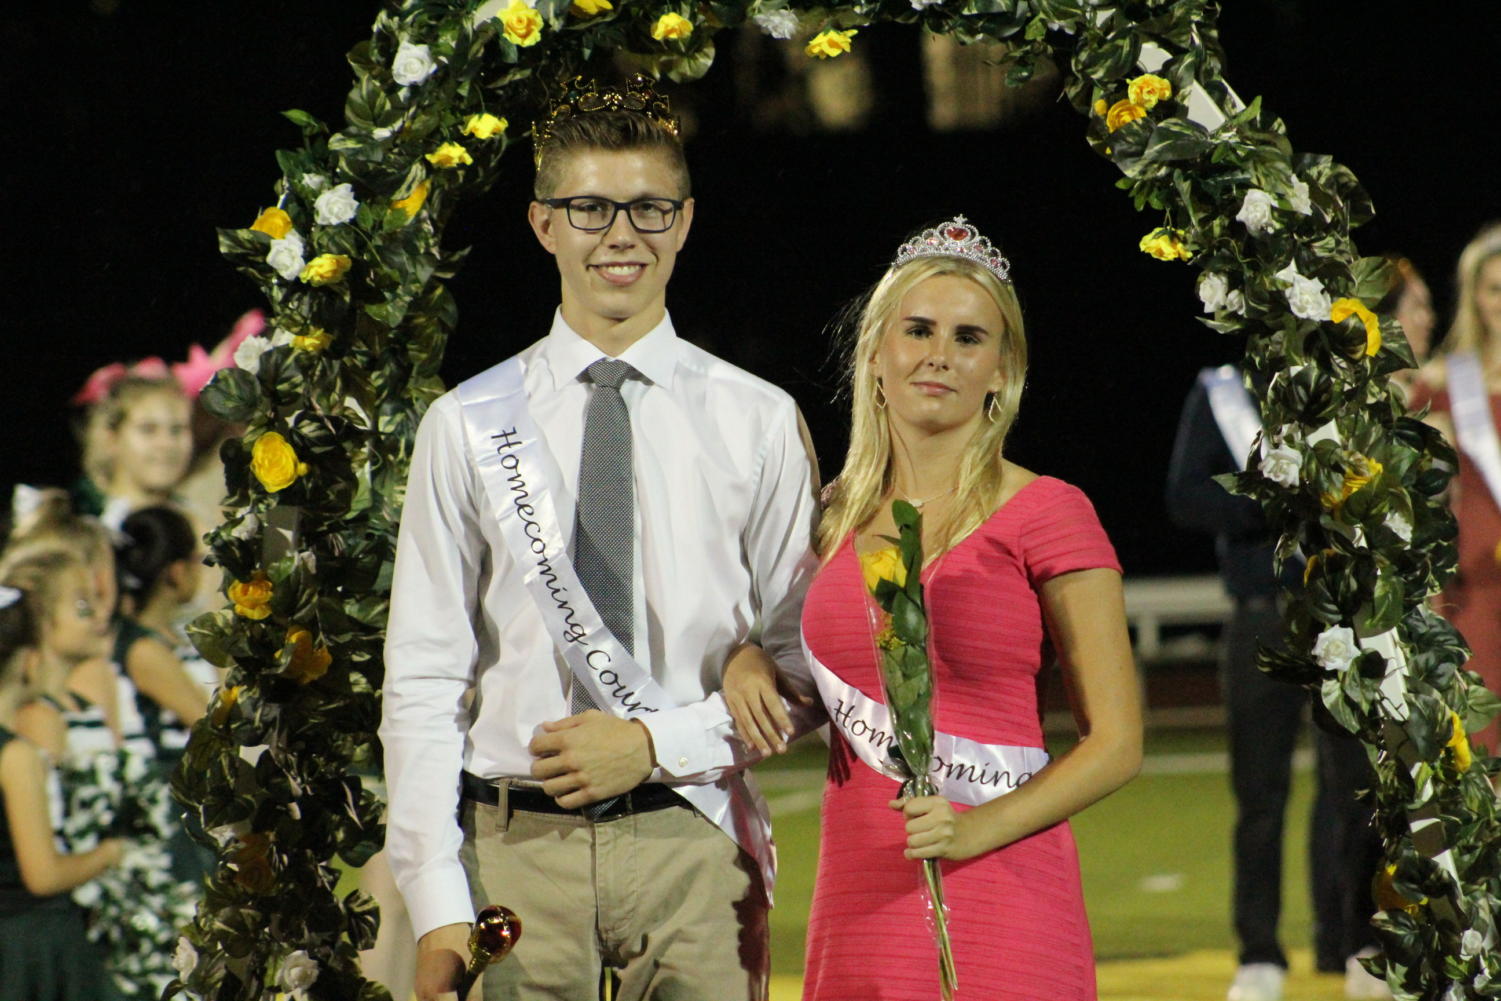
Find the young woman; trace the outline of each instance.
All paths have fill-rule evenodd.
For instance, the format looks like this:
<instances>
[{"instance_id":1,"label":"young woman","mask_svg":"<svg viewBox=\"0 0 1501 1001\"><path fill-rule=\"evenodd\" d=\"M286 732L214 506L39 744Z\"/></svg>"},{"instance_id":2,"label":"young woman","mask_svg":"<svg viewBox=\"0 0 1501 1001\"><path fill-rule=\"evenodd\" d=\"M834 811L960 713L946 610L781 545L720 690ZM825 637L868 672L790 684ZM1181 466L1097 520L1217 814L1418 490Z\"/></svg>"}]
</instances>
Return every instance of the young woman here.
<instances>
[{"instance_id":1,"label":"young woman","mask_svg":"<svg viewBox=\"0 0 1501 1001\"><path fill-rule=\"evenodd\" d=\"M1077 488L1009 462L1001 449L1018 407L1027 361L1021 314L1005 260L961 216L907 242L863 306L850 365L853 405L850 449L822 520L821 566L804 605L803 634L833 724L818 873L808 933L805 999L933 999L939 996L937 952L927 921L918 859L941 858L960 999L1064 1001L1095 998L1094 964L1075 849L1066 818L1124 784L1140 767L1141 728L1138 689L1125 621L1119 565L1089 502ZM890 507L896 498L911 502L923 514L924 584L931 635L935 730L975 743L1008 781L965 785L965 776L935 774L941 795L904 799L864 728L847 722L865 706L883 701L868 586L862 567L897 535ZM777 743L773 691L759 659L735 658L727 674L727 698L742 733L762 747ZM1043 748L1038 695L1044 665L1056 657L1069 689L1081 740L1052 763ZM741 675L759 679L748 691Z\"/></svg>"}]
</instances>

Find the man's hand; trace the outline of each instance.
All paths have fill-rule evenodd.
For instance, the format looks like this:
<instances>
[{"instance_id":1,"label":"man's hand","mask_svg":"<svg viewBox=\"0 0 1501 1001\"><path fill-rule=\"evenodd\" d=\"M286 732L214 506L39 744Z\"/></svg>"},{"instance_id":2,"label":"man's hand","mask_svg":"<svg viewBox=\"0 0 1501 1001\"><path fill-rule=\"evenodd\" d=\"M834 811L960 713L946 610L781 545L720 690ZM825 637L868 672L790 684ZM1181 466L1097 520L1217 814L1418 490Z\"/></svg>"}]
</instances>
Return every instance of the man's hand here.
<instances>
[{"instance_id":1,"label":"man's hand","mask_svg":"<svg viewBox=\"0 0 1501 1001\"><path fill-rule=\"evenodd\" d=\"M628 792L646 779L655 765L649 731L639 722L621 719L598 710L589 710L581 714L543 724L543 732L530 741L529 750L535 759L531 769L532 777L542 781L542 789L564 808L575 809Z\"/></svg>"},{"instance_id":2,"label":"man's hand","mask_svg":"<svg viewBox=\"0 0 1501 1001\"><path fill-rule=\"evenodd\" d=\"M419 939L415 982L417 1001L445 1001L456 997L469 956L468 946L469 926L461 922L438 927L426 933Z\"/></svg>"}]
</instances>

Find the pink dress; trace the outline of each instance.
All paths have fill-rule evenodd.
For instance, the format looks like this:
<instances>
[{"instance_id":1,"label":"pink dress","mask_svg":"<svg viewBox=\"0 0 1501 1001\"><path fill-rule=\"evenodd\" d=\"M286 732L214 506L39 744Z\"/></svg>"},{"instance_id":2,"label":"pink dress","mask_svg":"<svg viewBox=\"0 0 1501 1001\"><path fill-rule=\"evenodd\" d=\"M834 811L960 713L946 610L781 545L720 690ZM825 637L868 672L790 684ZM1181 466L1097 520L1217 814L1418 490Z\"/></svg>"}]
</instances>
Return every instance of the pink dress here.
<instances>
[{"instance_id":1,"label":"pink dress","mask_svg":"<svg viewBox=\"0 0 1501 1001\"><path fill-rule=\"evenodd\" d=\"M985 743L1043 747L1038 684L1048 648L1037 588L1057 574L1089 568L1121 569L1091 504L1077 487L1043 476L1023 487L979 528L923 572L933 638L937 729ZM902 816L887 806L900 785L863 764L836 731L823 800L819 865L808 930L804 999L839 1001L938 1001L937 951L926 921L919 864L901 857L905 841ZM942 864L961 1000L972 1001L1092 1001L1096 996L1092 943L1083 902L1076 848L1068 823L1060 823L998 850L964 862ZM814 656L843 680L878 701L881 690L857 557L848 541L813 581L804 607L803 632Z\"/></svg>"}]
</instances>

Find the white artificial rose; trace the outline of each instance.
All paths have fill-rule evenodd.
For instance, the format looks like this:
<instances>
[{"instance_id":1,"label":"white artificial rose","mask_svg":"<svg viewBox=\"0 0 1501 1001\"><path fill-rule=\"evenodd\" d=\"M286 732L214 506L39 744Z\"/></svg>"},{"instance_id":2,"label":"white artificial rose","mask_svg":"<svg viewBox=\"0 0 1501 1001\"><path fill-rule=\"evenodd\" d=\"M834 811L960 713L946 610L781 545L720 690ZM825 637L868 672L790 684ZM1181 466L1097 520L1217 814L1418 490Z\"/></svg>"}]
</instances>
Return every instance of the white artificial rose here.
<instances>
[{"instance_id":1,"label":"white artificial rose","mask_svg":"<svg viewBox=\"0 0 1501 1001\"><path fill-rule=\"evenodd\" d=\"M322 225L338 225L346 222L355 217L359 207L359 203L353 194L352 185L344 182L324 192L314 202L315 220Z\"/></svg>"},{"instance_id":2,"label":"white artificial rose","mask_svg":"<svg viewBox=\"0 0 1501 1001\"><path fill-rule=\"evenodd\" d=\"M1303 458L1300 452L1284 445L1280 445L1268 452L1262 459L1259 465L1260 472L1268 479L1285 487L1294 488L1299 484Z\"/></svg>"},{"instance_id":3,"label":"white artificial rose","mask_svg":"<svg viewBox=\"0 0 1501 1001\"><path fill-rule=\"evenodd\" d=\"M1411 542L1412 530L1412 525L1404 515L1394 510L1388 512L1383 522L1403 543Z\"/></svg>"},{"instance_id":4,"label":"white artificial rose","mask_svg":"<svg viewBox=\"0 0 1501 1001\"><path fill-rule=\"evenodd\" d=\"M1300 178L1294 177L1288 197L1289 207L1296 213L1303 215L1311 215L1312 209L1309 187L1307 183Z\"/></svg>"},{"instance_id":5,"label":"white artificial rose","mask_svg":"<svg viewBox=\"0 0 1501 1001\"><path fill-rule=\"evenodd\" d=\"M1242 205L1236 217L1253 234L1262 234L1272 231L1276 225L1273 215L1274 203L1270 194L1260 189L1251 189L1244 197Z\"/></svg>"},{"instance_id":6,"label":"white artificial rose","mask_svg":"<svg viewBox=\"0 0 1501 1001\"><path fill-rule=\"evenodd\" d=\"M271 347L270 342L267 338L256 336L248 338L237 347L233 355L236 366L241 370L254 374L258 373L261 355Z\"/></svg>"},{"instance_id":7,"label":"white artificial rose","mask_svg":"<svg viewBox=\"0 0 1501 1001\"><path fill-rule=\"evenodd\" d=\"M316 981L319 973L319 965L304 950L297 950L287 956L283 963L280 974L280 983L285 990L295 992L304 991Z\"/></svg>"},{"instance_id":8,"label":"white artificial rose","mask_svg":"<svg viewBox=\"0 0 1501 1001\"><path fill-rule=\"evenodd\" d=\"M180 936L172 957L172 965L182 980L187 980L197 965L199 957L196 949L186 936Z\"/></svg>"},{"instance_id":9,"label":"white artificial rose","mask_svg":"<svg viewBox=\"0 0 1501 1001\"><path fill-rule=\"evenodd\" d=\"M265 260L284 280L291 281L296 280L306 263L304 257L305 244L301 236L294 229L281 239L272 240Z\"/></svg>"},{"instance_id":10,"label":"white artificial rose","mask_svg":"<svg viewBox=\"0 0 1501 1001\"><path fill-rule=\"evenodd\" d=\"M310 190L315 192L323 190L327 183L327 178L320 174L308 172L303 174L301 178L302 184Z\"/></svg>"},{"instance_id":11,"label":"white artificial rose","mask_svg":"<svg viewBox=\"0 0 1501 1001\"><path fill-rule=\"evenodd\" d=\"M1472 928L1467 930L1461 935L1460 950L1462 956L1468 958L1478 955L1484 947L1484 936L1477 930Z\"/></svg>"},{"instance_id":12,"label":"white artificial rose","mask_svg":"<svg viewBox=\"0 0 1501 1001\"><path fill-rule=\"evenodd\" d=\"M1302 276L1297 270L1295 263L1291 263L1275 274L1275 278L1286 283L1284 293L1292 312L1300 318L1325 321L1330 318L1333 301L1319 279Z\"/></svg>"},{"instance_id":13,"label":"white artificial rose","mask_svg":"<svg viewBox=\"0 0 1501 1001\"><path fill-rule=\"evenodd\" d=\"M1348 626L1334 626L1326 629L1317 637L1312 650L1313 658L1327 671L1337 671L1345 669L1360 653L1354 633Z\"/></svg>"},{"instance_id":14,"label":"white artificial rose","mask_svg":"<svg viewBox=\"0 0 1501 1001\"><path fill-rule=\"evenodd\" d=\"M420 83L433 73L436 68L429 46L422 44L416 44L403 40L400 44L393 60L391 68L392 77L399 85L408 86Z\"/></svg>"},{"instance_id":15,"label":"white artificial rose","mask_svg":"<svg viewBox=\"0 0 1501 1001\"><path fill-rule=\"evenodd\" d=\"M1230 288L1228 280L1224 274L1215 272L1207 272L1200 279L1197 290L1205 312L1215 312L1226 310L1237 313L1242 313L1244 309L1244 299L1241 292Z\"/></svg>"},{"instance_id":16,"label":"white artificial rose","mask_svg":"<svg viewBox=\"0 0 1501 1001\"><path fill-rule=\"evenodd\" d=\"M782 9L755 14L754 20L764 33L775 39L784 40L791 38L798 31L799 23L796 13L790 10Z\"/></svg>"}]
</instances>

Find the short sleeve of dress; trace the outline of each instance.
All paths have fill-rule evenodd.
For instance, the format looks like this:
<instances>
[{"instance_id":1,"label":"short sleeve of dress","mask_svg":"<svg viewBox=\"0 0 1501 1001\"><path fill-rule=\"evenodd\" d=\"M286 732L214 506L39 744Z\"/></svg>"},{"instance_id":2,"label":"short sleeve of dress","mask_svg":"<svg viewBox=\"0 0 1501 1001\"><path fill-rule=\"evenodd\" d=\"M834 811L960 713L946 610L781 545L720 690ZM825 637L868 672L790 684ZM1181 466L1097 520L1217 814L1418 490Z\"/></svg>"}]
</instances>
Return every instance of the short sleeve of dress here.
<instances>
[{"instance_id":1,"label":"short sleeve of dress","mask_svg":"<svg viewBox=\"0 0 1501 1001\"><path fill-rule=\"evenodd\" d=\"M1034 589L1057 575L1079 570L1102 568L1122 571L1116 553L1098 518L1092 503L1077 487L1055 480L1046 484L1050 489L1033 494L1031 507L1019 532L1019 541L1029 580Z\"/></svg>"}]
</instances>

